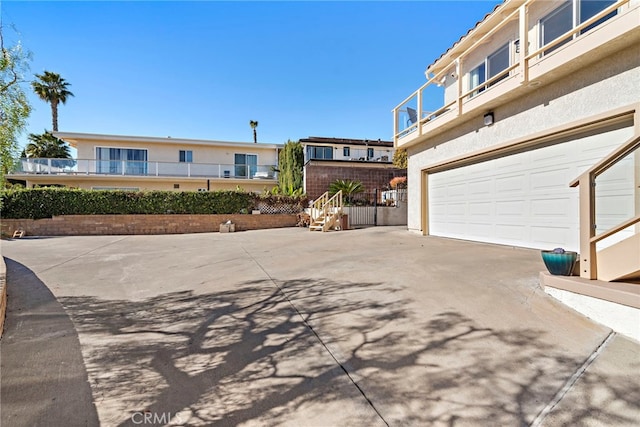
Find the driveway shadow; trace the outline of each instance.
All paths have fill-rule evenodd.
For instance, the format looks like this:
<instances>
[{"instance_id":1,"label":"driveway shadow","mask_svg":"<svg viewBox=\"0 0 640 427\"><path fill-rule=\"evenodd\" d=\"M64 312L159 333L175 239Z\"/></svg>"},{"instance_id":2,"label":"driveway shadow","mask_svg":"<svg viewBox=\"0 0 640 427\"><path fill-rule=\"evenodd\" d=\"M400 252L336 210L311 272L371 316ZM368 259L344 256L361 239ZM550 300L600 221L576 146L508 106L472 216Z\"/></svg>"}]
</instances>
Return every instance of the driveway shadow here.
<instances>
[{"instance_id":1,"label":"driveway shadow","mask_svg":"<svg viewBox=\"0 0 640 427\"><path fill-rule=\"evenodd\" d=\"M544 340L545 331L506 325L500 330L484 327L453 309L424 314L410 311L399 289L380 283L352 283L330 280L300 279L277 282L277 287L269 280L239 283L231 289L201 295L191 291L168 293L141 300L106 300L93 297L67 297L60 300L88 344L83 350L94 394L100 398L100 420L109 425L136 426L145 414L158 424L237 426L243 424L268 425L295 424L302 414L324 417L313 420L302 418L306 425L487 425L529 425L585 360L569 356ZM624 378L604 377L591 379L610 389L610 402L592 402L591 409L570 414L569 424L580 425L592 419L594 411L631 425L624 412L608 413L608 408L637 407L635 385Z\"/></svg>"},{"instance_id":2,"label":"driveway shadow","mask_svg":"<svg viewBox=\"0 0 640 427\"><path fill-rule=\"evenodd\" d=\"M2 398L1 425L14 426L99 426L97 412L92 399L77 332L62 306L41 280L27 267L5 257L7 271L7 289L8 299L5 326L0 353L2 376L0 390Z\"/></svg>"}]
</instances>

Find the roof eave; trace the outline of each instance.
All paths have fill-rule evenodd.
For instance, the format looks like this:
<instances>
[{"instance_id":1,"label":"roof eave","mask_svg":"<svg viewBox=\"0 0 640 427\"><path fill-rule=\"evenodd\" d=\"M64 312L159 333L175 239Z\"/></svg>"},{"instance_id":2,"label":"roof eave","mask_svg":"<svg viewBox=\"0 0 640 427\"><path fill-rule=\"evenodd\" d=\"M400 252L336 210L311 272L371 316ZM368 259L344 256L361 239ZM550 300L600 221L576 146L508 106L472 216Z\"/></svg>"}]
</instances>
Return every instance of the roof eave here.
<instances>
[{"instance_id":1,"label":"roof eave","mask_svg":"<svg viewBox=\"0 0 640 427\"><path fill-rule=\"evenodd\" d=\"M529 0L504 0L503 2L495 6L494 10L489 13L480 21L448 49L437 59L426 68L425 74L430 73L436 74L451 67L452 63L474 44L478 40L486 34L495 26L511 13L515 9L519 7Z\"/></svg>"}]
</instances>

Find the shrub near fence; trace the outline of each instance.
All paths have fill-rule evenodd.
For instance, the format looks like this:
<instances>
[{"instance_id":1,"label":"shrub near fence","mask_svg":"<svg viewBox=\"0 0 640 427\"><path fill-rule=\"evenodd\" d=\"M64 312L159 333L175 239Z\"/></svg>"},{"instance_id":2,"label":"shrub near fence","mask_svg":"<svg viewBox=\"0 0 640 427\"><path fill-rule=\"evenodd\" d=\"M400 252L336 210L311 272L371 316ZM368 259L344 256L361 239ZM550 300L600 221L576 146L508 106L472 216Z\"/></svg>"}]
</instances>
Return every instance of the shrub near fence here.
<instances>
[{"instance_id":1,"label":"shrub near fence","mask_svg":"<svg viewBox=\"0 0 640 427\"><path fill-rule=\"evenodd\" d=\"M241 191L187 192L153 191L145 192L110 191L56 188L7 190L0 193L1 214L3 218L22 219L41 219L64 215L111 215L140 214L152 215L165 214L231 214L248 213L259 208L262 213L297 213L306 207L306 198L281 196L262 196Z\"/></svg>"}]
</instances>

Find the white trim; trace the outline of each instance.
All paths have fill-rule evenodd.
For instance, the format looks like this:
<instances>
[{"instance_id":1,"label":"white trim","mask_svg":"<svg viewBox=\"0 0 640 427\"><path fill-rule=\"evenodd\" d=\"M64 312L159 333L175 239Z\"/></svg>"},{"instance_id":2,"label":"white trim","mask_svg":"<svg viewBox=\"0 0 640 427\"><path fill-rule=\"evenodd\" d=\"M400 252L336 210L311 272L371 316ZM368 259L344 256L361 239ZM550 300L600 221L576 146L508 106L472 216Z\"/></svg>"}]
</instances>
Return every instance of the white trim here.
<instances>
[{"instance_id":1,"label":"white trim","mask_svg":"<svg viewBox=\"0 0 640 427\"><path fill-rule=\"evenodd\" d=\"M255 148L262 149L279 149L283 147L283 144L272 144L240 142L209 140L202 140L165 137L128 136L122 135L93 134L83 133L60 132L53 132L54 136L67 142L74 146L79 141L91 141L130 142L143 143L187 145L201 145L214 146Z\"/></svg>"}]
</instances>

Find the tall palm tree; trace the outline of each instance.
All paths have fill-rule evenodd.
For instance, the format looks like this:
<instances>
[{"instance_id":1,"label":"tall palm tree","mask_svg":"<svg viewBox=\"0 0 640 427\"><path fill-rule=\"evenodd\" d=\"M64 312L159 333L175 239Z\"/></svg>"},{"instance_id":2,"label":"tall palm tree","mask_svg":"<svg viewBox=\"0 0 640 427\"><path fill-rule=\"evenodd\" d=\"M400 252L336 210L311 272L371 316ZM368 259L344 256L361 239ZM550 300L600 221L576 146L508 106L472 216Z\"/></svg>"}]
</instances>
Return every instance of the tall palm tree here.
<instances>
[{"instance_id":1,"label":"tall palm tree","mask_svg":"<svg viewBox=\"0 0 640 427\"><path fill-rule=\"evenodd\" d=\"M27 138L31 141L25 148L24 152L28 158L44 158L67 159L71 158L69 148L65 142L54 136L51 132L46 131L42 134L29 134Z\"/></svg>"},{"instance_id":2,"label":"tall palm tree","mask_svg":"<svg viewBox=\"0 0 640 427\"><path fill-rule=\"evenodd\" d=\"M258 125L258 121L256 121L250 120L249 123L250 127L253 129L254 143L257 143L257 131L256 129Z\"/></svg>"},{"instance_id":3,"label":"tall palm tree","mask_svg":"<svg viewBox=\"0 0 640 427\"><path fill-rule=\"evenodd\" d=\"M75 95L67 88L71 85L63 78L59 74L48 71L44 71L44 74L36 74L37 81L32 82L32 86L36 94L44 101L50 103L52 114L52 121L53 131L58 131L58 104L60 103L65 104L68 98Z\"/></svg>"}]
</instances>

